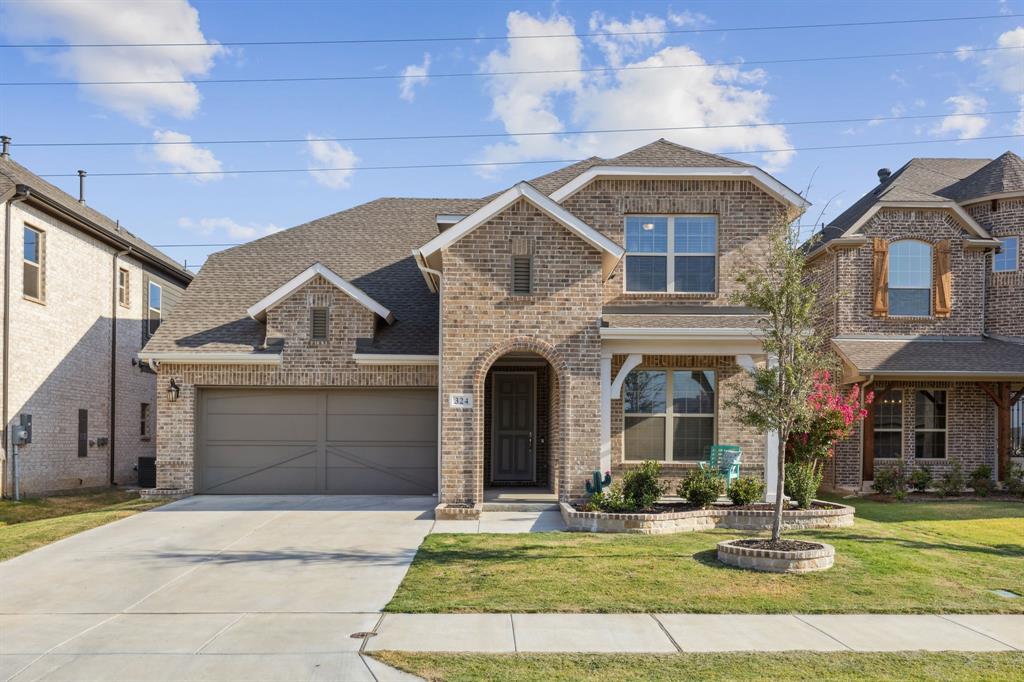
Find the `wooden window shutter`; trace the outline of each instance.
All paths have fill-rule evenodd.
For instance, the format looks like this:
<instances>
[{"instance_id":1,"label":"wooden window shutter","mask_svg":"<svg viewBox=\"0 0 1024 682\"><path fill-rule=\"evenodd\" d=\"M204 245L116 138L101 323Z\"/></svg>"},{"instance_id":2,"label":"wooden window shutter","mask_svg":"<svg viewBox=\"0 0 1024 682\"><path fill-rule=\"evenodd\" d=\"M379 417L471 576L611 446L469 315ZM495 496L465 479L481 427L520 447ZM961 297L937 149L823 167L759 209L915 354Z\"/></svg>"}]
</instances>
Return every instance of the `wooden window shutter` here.
<instances>
[{"instance_id":1,"label":"wooden window shutter","mask_svg":"<svg viewBox=\"0 0 1024 682\"><path fill-rule=\"evenodd\" d=\"M947 319L951 314L952 280L952 275L950 265L950 243L947 239L936 243L934 247L934 269L933 304L934 316Z\"/></svg>"},{"instance_id":2,"label":"wooden window shutter","mask_svg":"<svg viewBox=\"0 0 1024 682\"><path fill-rule=\"evenodd\" d=\"M888 242L884 239L875 237L873 243L873 317L886 317L888 313L888 279L889 253Z\"/></svg>"}]
</instances>

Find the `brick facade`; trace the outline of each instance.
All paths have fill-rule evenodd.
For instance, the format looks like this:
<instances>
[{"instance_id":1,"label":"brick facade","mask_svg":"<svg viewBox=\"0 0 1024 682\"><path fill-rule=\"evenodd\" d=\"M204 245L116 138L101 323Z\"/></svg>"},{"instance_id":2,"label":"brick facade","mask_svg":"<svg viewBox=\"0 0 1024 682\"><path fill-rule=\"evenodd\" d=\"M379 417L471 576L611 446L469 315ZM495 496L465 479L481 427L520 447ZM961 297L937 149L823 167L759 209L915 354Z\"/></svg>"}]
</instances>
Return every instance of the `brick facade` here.
<instances>
[{"instance_id":1,"label":"brick facade","mask_svg":"<svg viewBox=\"0 0 1024 682\"><path fill-rule=\"evenodd\" d=\"M992 255L986 256L985 308L987 333L997 336L1024 338L1024 255L1024 198L1018 197L977 203L967 207L967 211L995 238L1018 236L1017 271L1013 272L992 272Z\"/></svg>"},{"instance_id":2,"label":"brick facade","mask_svg":"<svg viewBox=\"0 0 1024 682\"><path fill-rule=\"evenodd\" d=\"M11 249L9 426L17 423L22 414L32 415L33 442L19 449L19 485L21 492L31 494L110 485L111 438L115 447L114 479L120 486L137 483L137 458L156 454L152 434L156 411L156 377L134 361L143 344L144 293L147 277L164 286L168 309L180 286L159 277L130 255L117 258L117 266L129 272L129 305L114 304L115 248L23 202L11 206ZM43 233L43 298L39 301L24 298L22 288L23 226L31 227ZM84 458L78 455L78 413L83 409L88 411L87 448ZM142 403L151 404L150 436L143 436L141 428ZM12 462L4 462L3 493L13 494ZM111 380L116 382L116 423L111 434ZM115 323L117 340L112 377L111 350Z\"/></svg>"}]
</instances>

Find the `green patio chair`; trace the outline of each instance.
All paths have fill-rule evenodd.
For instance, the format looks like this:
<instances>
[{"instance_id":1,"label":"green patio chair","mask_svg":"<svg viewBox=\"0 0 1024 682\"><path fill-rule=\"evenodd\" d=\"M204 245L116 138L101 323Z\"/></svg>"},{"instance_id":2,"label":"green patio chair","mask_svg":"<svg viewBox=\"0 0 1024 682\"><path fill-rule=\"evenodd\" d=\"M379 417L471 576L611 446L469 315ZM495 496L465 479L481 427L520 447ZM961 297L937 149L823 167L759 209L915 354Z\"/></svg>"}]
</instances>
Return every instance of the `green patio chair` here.
<instances>
[{"instance_id":1,"label":"green patio chair","mask_svg":"<svg viewBox=\"0 0 1024 682\"><path fill-rule=\"evenodd\" d=\"M699 462L700 468L718 471L724 480L726 492L731 486L732 482L739 478L742 455L742 450L740 446L726 445L711 445L708 460Z\"/></svg>"}]
</instances>

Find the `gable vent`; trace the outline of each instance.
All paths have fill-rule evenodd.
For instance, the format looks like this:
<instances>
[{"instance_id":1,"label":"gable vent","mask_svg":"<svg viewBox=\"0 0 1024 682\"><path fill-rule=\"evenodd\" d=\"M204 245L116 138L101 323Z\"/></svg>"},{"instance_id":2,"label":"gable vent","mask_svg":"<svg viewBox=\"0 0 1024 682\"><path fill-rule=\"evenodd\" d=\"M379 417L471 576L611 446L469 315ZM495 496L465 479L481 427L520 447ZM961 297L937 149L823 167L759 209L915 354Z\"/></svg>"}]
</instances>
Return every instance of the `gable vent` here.
<instances>
[{"instance_id":1,"label":"gable vent","mask_svg":"<svg viewBox=\"0 0 1024 682\"><path fill-rule=\"evenodd\" d=\"M311 308L310 321L311 326L310 337L312 341L326 341L328 337L328 308L321 307Z\"/></svg>"},{"instance_id":2,"label":"gable vent","mask_svg":"<svg viewBox=\"0 0 1024 682\"><path fill-rule=\"evenodd\" d=\"M512 260L512 293L515 295L526 295L531 293L532 289L532 276L531 257L527 256L514 256Z\"/></svg>"}]
</instances>

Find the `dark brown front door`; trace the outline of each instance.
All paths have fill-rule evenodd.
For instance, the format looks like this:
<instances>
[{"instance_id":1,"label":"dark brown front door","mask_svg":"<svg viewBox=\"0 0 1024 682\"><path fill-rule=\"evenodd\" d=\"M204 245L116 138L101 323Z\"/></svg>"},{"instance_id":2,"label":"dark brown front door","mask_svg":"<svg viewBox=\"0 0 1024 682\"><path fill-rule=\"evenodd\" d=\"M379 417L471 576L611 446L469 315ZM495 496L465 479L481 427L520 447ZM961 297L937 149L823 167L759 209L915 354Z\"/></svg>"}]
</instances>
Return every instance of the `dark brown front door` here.
<instances>
[{"instance_id":1,"label":"dark brown front door","mask_svg":"<svg viewBox=\"0 0 1024 682\"><path fill-rule=\"evenodd\" d=\"M535 457L534 442L535 420L535 375L531 373L493 372L493 385L492 480L503 482L521 481L526 482L535 480Z\"/></svg>"}]
</instances>

